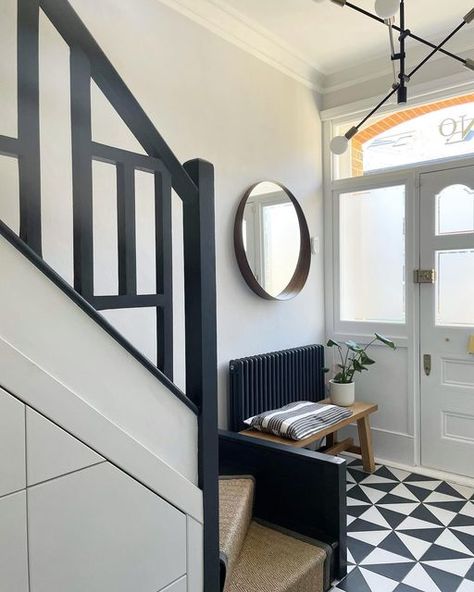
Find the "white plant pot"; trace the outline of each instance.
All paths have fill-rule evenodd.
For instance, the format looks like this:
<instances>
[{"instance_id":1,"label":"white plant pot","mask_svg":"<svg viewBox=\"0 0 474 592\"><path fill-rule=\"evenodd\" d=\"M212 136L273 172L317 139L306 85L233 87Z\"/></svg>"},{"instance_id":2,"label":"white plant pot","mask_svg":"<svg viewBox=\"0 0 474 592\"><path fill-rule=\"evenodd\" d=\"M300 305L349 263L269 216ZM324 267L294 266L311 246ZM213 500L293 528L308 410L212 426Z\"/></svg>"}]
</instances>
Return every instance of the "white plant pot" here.
<instances>
[{"instance_id":1,"label":"white plant pot","mask_svg":"<svg viewBox=\"0 0 474 592\"><path fill-rule=\"evenodd\" d=\"M347 383L337 383L330 379L330 395L331 403L335 405L340 406L347 407L352 405L355 401L355 382Z\"/></svg>"}]
</instances>

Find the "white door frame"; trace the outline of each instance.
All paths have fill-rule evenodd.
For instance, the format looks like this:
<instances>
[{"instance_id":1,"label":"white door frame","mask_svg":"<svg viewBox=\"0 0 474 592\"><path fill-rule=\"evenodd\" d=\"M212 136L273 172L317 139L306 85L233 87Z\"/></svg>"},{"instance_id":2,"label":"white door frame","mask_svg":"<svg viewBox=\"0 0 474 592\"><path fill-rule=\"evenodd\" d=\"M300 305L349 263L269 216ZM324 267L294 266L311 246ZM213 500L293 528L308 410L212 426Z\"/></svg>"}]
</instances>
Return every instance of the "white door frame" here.
<instances>
[{"instance_id":1,"label":"white door frame","mask_svg":"<svg viewBox=\"0 0 474 592\"><path fill-rule=\"evenodd\" d=\"M420 218L420 175L453 167L474 165L474 157L464 158L444 159L426 164L400 168L359 177L332 181L332 158L330 152L325 150L323 158L324 176L324 231L325 301L325 316L326 336L342 340L347 338L363 341L381 325L376 323L365 323L358 325L357 330L352 327L346 327L335 318L336 310L336 278L339 273L336 246L339 240L338 231L335 225L335 194L366 189L374 185L383 186L398 184L407 184L406 218L407 222L406 249L407 321L405 327L395 326L387 336L395 339L400 347L406 347L408 351L408 362L409 424L411 428L408 433L398 434L413 439L413 458L408 459L404 464L421 467L421 378L420 325L420 288L412 279L412 270L418 269L420 260L419 226ZM325 122L323 129L323 145L327 145L331 136L331 122Z\"/></svg>"}]
</instances>

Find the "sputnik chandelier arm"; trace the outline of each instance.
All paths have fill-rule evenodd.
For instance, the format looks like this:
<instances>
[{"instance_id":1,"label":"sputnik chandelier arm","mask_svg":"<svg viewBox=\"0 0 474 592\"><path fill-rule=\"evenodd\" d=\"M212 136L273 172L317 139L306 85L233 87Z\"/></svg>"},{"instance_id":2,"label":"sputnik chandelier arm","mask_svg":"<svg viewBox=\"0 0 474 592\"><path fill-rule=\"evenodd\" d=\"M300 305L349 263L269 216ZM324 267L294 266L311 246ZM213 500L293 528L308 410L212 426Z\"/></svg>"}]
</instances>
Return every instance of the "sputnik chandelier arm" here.
<instances>
[{"instance_id":1,"label":"sputnik chandelier arm","mask_svg":"<svg viewBox=\"0 0 474 592\"><path fill-rule=\"evenodd\" d=\"M395 61L395 56L396 54L394 37L393 30L393 19L388 20L389 39L390 49L391 53L390 54L394 83L395 86L398 82Z\"/></svg>"},{"instance_id":2,"label":"sputnik chandelier arm","mask_svg":"<svg viewBox=\"0 0 474 592\"><path fill-rule=\"evenodd\" d=\"M474 59L464 58L444 49L444 45L466 25L474 21L474 8L464 16L461 23L437 45L426 40L412 33L405 25L405 0L375 0L375 15L346 0L330 0L342 7L348 7L362 14L387 26L389 30L392 64L399 60L399 68L398 79L394 68L395 79L391 90L359 123L351 128L342 136L338 136L332 139L330 146L332 153L340 155L346 151L350 140L357 134L362 126L393 96L397 94L398 104L406 103L408 99L407 85L415 74L437 53L441 53L461 63L470 70L474 70ZM409 37L433 49L421 62L408 73L406 71L406 57L405 42ZM400 48L396 54L393 39L393 30L399 31L400 35L398 40ZM399 11L400 17L400 26L395 25L394 18Z\"/></svg>"},{"instance_id":3,"label":"sputnik chandelier arm","mask_svg":"<svg viewBox=\"0 0 474 592\"><path fill-rule=\"evenodd\" d=\"M342 7L346 6L382 24L387 24L387 19L382 18L348 1L331 0L335 3ZM406 30L405 34L409 37L429 47L434 48L436 47L436 45L415 34L410 30ZM442 49L440 52L464 64L467 61L461 57L446 50ZM399 32L403 32L400 27L393 24L393 29ZM398 9L398 0L397 2L397 11Z\"/></svg>"}]
</instances>

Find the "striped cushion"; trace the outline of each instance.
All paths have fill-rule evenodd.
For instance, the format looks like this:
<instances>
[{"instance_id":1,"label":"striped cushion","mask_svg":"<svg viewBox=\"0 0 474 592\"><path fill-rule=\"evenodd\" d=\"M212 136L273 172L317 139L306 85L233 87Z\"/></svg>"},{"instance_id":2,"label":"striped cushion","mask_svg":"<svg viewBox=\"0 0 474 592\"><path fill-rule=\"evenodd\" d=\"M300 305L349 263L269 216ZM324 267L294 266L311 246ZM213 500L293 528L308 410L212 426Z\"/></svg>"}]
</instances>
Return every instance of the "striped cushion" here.
<instances>
[{"instance_id":1,"label":"striped cushion","mask_svg":"<svg viewBox=\"0 0 474 592\"><path fill-rule=\"evenodd\" d=\"M309 437L330 426L352 415L352 411L350 409L337 406L304 401L289 404L281 408L268 411L247 419L245 423L254 429L297 441Z\"/></svg>"}]
</instances>

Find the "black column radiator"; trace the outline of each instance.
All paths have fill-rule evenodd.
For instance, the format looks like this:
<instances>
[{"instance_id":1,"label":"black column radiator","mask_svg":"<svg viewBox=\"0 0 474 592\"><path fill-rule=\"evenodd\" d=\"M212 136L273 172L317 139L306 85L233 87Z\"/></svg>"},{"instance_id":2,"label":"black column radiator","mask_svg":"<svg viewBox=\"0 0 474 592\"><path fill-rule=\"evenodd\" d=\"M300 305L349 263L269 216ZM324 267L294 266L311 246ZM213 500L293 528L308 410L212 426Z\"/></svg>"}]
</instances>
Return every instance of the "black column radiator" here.
<instances>
[{"instance_id":1,"label":"black column radiator","mask_svg":"<svg viewBox=\"0 0 474 592\"><path fill-rule=\"evenodd\" d=\"M302 347L233 360L229 363L230 377L230 395L229 426L232 431L240 431L246 427L243 421L250 416L297 401L318 401L324 399L324 347L320 345L310 345Z\"/></svg>"}]
</instances>

